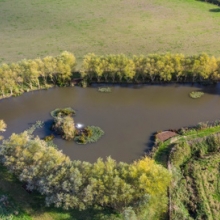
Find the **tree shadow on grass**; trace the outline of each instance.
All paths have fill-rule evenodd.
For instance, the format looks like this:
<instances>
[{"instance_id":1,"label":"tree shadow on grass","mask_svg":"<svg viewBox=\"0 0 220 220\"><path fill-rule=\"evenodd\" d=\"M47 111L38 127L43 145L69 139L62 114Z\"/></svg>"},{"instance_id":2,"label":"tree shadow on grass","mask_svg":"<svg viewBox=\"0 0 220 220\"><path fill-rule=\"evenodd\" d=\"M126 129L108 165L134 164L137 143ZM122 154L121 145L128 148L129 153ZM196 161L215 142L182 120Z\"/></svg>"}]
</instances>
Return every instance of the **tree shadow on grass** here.
<instances>
[{"instance_id":1,"label":"tree shadow on grass","mask_svg":"<svg viewBox=\"0 0 220 220\"><path fill-rule=\"evenodd\" d=\"M220 12L220 8L214 8L212 9L208 10L211 12Z\"/></svg>"}]
</instances>

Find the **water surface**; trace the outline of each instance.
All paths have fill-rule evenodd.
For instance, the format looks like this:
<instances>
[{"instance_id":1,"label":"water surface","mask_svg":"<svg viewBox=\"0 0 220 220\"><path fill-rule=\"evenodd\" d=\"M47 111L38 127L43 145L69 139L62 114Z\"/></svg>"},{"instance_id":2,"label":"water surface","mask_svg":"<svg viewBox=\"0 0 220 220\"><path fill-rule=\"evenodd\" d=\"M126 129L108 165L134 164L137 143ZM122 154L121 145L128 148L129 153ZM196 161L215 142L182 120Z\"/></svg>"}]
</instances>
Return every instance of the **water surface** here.
<instances>
[{"instance_id":1,"label":"water surface","mask_svg":"<svg viewBox=\"0 0 220 220\"><path fill-rule=\"evenodd\" d=\"M4 134L7 138L13 131L17 133L26 129L37 120L44 120L48 126L51 122L50 111L56 108L71 107L76 110L76 115L74 119L76 123L82 123L86 125L93 125L101 127L105 131L105 135L96 143L87 145L78 145L73 142L64 141L60 138L56 138L55 142L64 153L68 155L73 159L78 159L93 162L99 157L103 157L110 156L119 161L130 162L141 157L149 149L151 136L154 132L168 129L194 125L202 121L212 121L220 118L220 84L214 86L198 87L174 85L160 86L153 85L128 87L114 86L111 93L99 93L96 88L88 88L84 89L79 87L65 88L57 88L27 93L19 97L6 99L0 101L0 118L4 119L8 126L7 132ZM191 90L203 90L207 92L201 99L193 100L188 95ZM43 129L37 132L42 137L50 133L49 129Z\"/></svg>"}]
</instances>

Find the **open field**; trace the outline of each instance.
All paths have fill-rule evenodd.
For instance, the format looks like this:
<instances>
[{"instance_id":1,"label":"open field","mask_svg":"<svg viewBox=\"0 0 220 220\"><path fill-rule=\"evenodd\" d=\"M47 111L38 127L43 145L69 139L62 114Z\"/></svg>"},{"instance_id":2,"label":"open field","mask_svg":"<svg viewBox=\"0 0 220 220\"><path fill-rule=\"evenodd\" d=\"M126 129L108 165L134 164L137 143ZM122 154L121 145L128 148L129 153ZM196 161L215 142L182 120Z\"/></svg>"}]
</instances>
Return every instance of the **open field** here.
<instances>
[{"instance_id":1,"label":"open field","mask_svg":"<svg viewBox=\"0 0 220 220\"><path fill-rule=\"evenodd\" d=\"M49 55L57 55L62 51L67 50L75 54L80 63L83 57L86 53L93 52L97 54L120 53L125 53L126 55L171 52L176 53L195 54L203 52L217 56L220 55L220 48L219 41L220 31L219 27L220 21L220 13L212 11L219 7L203 2L192 0L182 1L184 0L123 0L119 1L95 0L91 1L87 0L55 0L51 1L41 0L22 0L18 1L14 0L0 0L0 42L1 46L0 63L20 60L24 58L34 58Z\"/></svg>"}]
</instances>

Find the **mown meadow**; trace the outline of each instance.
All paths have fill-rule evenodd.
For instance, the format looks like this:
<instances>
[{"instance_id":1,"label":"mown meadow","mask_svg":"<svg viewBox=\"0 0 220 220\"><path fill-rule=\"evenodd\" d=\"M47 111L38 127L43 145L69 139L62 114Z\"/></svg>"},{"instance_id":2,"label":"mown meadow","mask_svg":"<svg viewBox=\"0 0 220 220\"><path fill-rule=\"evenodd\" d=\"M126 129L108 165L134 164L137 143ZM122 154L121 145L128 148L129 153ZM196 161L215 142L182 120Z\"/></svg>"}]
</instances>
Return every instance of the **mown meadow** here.
<instances>
[{"instance_id":1,"label":"mown meadow","mask_svg":"<svg viewBox=\"0 0 220 220\"><path fill-rule=\"evenodd\" d=\"M147 0L149 1L141 0L136 1L130 0L114 0L110 1L104 0L77 0L73 1L69 0L55 0L51 1L43 0L19 0L21 1L11 0L8 1L0 0L0 27L1 31L0 36L1 49L0 62L6 62L17 61L25 58L32 59L38 57L43 57L49 55L57 55L62 51L67 50L75 54L80 63L84 55L88 53L95 53L99 55L123 53L127 55L171 52L172 53L183 53L187 55L191 55L203 52L216 56L220 55L220 47L218 42L220 33L219 26L220 13L214 11L218 6L204 2L192 0L183 1L181 0Z\"/></svg>"}]
</instances>

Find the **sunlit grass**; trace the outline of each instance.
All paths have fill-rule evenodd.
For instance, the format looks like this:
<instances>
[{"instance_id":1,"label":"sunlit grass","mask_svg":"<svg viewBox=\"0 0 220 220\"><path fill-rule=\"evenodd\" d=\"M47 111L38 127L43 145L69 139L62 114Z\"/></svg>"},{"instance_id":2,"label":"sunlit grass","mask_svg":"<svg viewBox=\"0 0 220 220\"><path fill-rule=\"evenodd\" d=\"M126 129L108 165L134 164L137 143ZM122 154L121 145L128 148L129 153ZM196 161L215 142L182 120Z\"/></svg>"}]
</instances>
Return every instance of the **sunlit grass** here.
<instances>
[{"instance_id":1,"label":"sunlit grass","mask_svg":"<svg viewBox=\"0 0 220 220\"><path fill-rule=\"evenodd\" d=\"M209 11L217 7L217 6L203 2L192 0L183 1L179 0L142 0L134 1L114 0L110 1L104 0L77 0L73 1L69 0L55 0L51 1L39 0L22 0L18 1L14 0L0 1L0 23L1 55L0 62L18 61L24 58L31 58L42 57L48 55L56 55L65 50L75 53L79 64L86 53L93 52L97 54L124 53L127 55L170 52L174 53L195 54L205 52L218 56L220 52L219 37L220 33L219 24L220 13Z\"/></svg>"}]
</instances>

